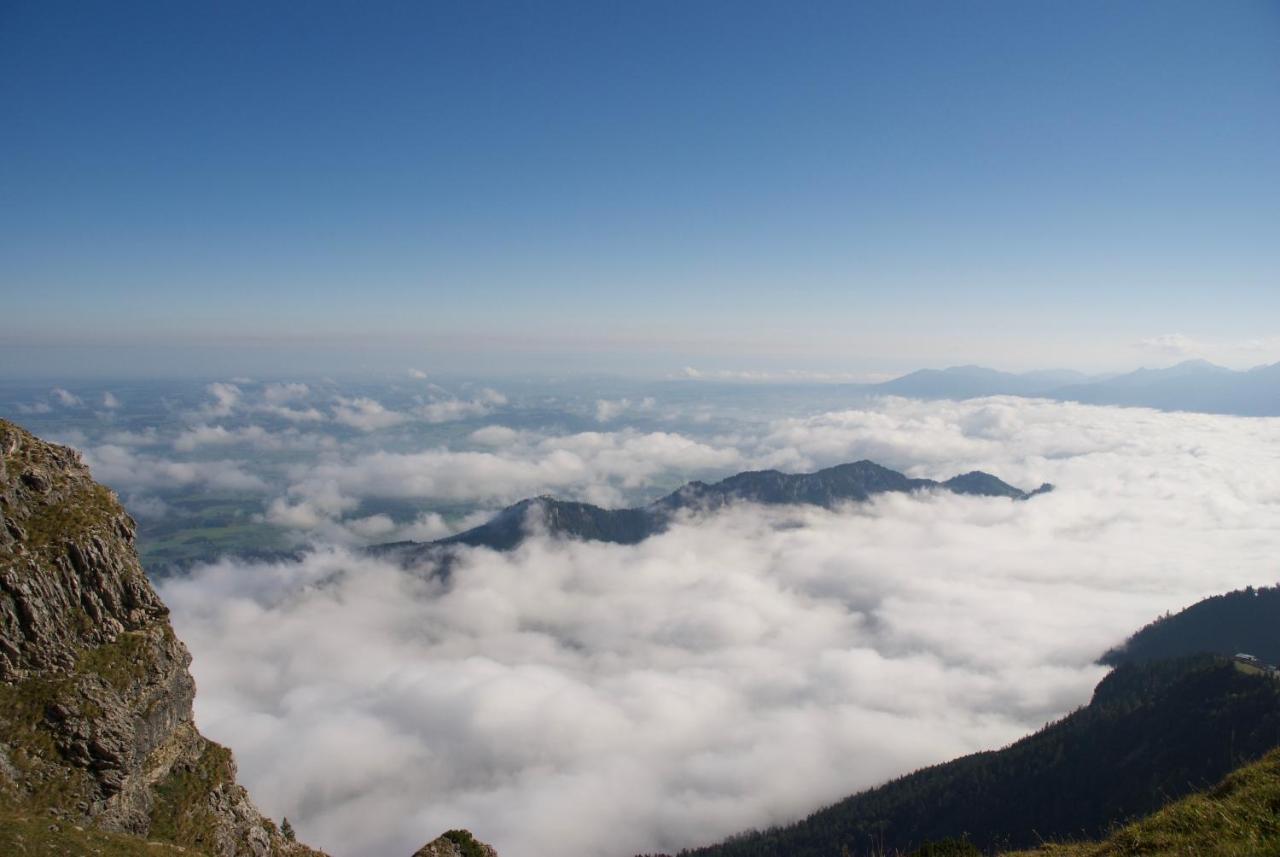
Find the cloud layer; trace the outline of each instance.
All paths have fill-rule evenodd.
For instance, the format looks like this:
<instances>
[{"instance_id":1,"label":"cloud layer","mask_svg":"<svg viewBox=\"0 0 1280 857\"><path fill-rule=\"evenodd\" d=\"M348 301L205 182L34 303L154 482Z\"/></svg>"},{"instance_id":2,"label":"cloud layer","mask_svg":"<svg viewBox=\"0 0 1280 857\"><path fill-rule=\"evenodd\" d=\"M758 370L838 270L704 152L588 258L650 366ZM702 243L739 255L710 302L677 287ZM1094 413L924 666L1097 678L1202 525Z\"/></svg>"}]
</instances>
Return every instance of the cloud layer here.
<instances>
[{"instance_id":1,"label":"cloud layer","mask_svg":"<svg viewBox=\"0 0 1280 857\"><path fill-rule=\"evenodd\" d=\"M488 452L364 456L313 469L315 492L341 514L346 497L399 481L415 492L505 495L548 483L579 494L629 473L643 481L663 467L768 464L800 469L867 457L923 475L944 476L981 466L1018 485L1054 481L1059 490L1026 503L949 495L894 496L838 511L740 508L682 523L636 547L565 543L537 537L513 554L467 551L447 584L336 548L318 549L298 563L219 562L162 587L179 633L194 651L201 727L236 750L243 779L269 814L290 816L305 839L343 857L409 852L449 827L468 826L507 855L625 855L707 842L744 828L791 820L830 800L928 763L1005 743L1086 701L1101 671L1091 663L1100 652L1160 612L1235 586L1274 582L1274 533L1280 529L1280 422L1005 399L960 403L881 402L875 408L786 420L703 444L629 431L548 438L482 428ZM361 525L376 533L384 524L371 515Z\"/></svg>"}]
</instances>

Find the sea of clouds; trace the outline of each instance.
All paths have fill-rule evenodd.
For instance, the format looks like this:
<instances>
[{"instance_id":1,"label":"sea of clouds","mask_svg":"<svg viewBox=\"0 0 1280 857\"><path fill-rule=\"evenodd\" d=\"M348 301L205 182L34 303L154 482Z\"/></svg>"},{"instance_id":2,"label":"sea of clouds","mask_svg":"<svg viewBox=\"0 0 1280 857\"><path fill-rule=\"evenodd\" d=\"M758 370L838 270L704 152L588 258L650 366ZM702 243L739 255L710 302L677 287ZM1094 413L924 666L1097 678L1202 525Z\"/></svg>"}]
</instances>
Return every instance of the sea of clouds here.
<instances>
[{"instance_id":1,"label":"sea of clouds","mask_svg":"<svg viewBox=\"0 0 1280 857\"><path fill-rule=\"evenodd\" d=\"M1158 614L1228 589L1280 580L1280 420L1180 414L1001 398L955 403L885 399L861 408L778 420L706 436L629 428L560 434L513 429L497 420L469 434L465 449L321 450L292 469L286 489L263 503L323 543L296 562L219 561L161 585L178 632L193 651L199 726L236 751L242 780L269 814L289 817L304 840L342 857L407 854L448 828L468 827L507 857L616 857L706 843L740 830L796 819L824 803L932 762L1007 743L1088 701L1100 653ZM465 549L447 581L370 558L349 545L360 527L345 518L368 496L498 502L543 491L606 501L680 472L768 467L804 470L863 458L936 479L979 468L1025 488L1052 481L1058 490L1025 502L944 494L890 495L839 510L740 507L686 520L638 546L568 543L537 535L511 554ZM370 431L390 430L395 420L354 398L328 412ZM499 408L493 397L476 396L476 409ZM272 407L300 409L284 391Z\"/></svg>"}]
</instances>

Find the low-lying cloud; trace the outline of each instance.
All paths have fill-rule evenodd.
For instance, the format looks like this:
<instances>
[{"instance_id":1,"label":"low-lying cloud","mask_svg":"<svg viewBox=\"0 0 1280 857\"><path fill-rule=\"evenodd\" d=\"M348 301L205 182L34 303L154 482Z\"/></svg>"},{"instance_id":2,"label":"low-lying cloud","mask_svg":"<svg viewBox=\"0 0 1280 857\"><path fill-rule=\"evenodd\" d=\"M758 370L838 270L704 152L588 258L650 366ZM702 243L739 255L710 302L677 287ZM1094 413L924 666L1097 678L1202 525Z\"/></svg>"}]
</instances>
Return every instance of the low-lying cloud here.
<instances>
[{"instance_id":1,"label":"low-lying cloud","mask_svg":"<svg viewBox=\"0 0 1280 857\"><path fill-rule=\"evenodd\" d=\"M170 490L195 487L236 492L267 492L267 483L252 472L249 463L237 460L176 461L138 453L129 447L115 444L104 444L85 450L84 457L97 479L124 491Z\"/></svg>"},{"instance_id":2,"label":"low-lying cloud","mask_svg":"<svg viewBox=\"0 0 1280 857\"><path fill-rule=\"evenodd\" d=\"M294 516L292 524L277 514L277 523L312 529L328 518L356 509L362 499L374 498L411 499L439 502L468 502L501 505L528 496L550 492L607 505L621 504L626 492L677 473L722 471L736 466L743 460L736 449L702 443L681 435L662 432L589 432L547 437L494 426L478 430L471 437L483 450L455 450L442 447L415 452L373 452L297 466L287 497L272 502L277 511L305 506L307 515Z\"/></svg>"},{"instance_id":3,"label":"low-lying cloud","mask_svg":"<svg viewBox=\"0 0 1280 857\"><path fill-rule=\"evenodd\" d=\"M340 397L334 408L334 420L340 424L366 432L370 432L399 425L407 421L410 417L386 407L378 401L367 397L347 398Z\"/></svg>"},{"instance_id":4,"label":"low-lying cloud","mask_svg":"<svg viewBox=\"0 0 1280 857\"><path fill-rule=\"evenodd\" d=\"M792 820L831 800L925 764L1008 742L1085 702L1101 673L1093 659L1151 617L1214 592L1276 580L1275 533L1280 530L1280 421L1163 413L1011 399L958 403L881 402L876 408L776 422L762 432L686 448L694 462L724 451L723 467L763 461L801 468L866 457L935 477L980 467L1017 484L1057 483L1057 491L1026 502L938 494L892 495L841 510L738 508L678 523L667 533L630 547L533 539L513 554L466 550L446 582L337 548L320 548L300 561L271 564L222 561L162 586L179 632L194 652L200 727L236 750L243 780L272 816L288 815L305 839L341 857L408 853L446 829L465 825L509 855L616 857L707 842L744 828ZM575 489L680 443L643 434L579 435L548 442L515 431L481 430L492 449L460 471L455 457L371 455L315 469L314 500L341 512L349 494L397 477L414 491L516 493L545 482L562 455L594 463L550 483ZM356 525L376 534L387 526L375 514Z\"/></svg>"}]
</instances>

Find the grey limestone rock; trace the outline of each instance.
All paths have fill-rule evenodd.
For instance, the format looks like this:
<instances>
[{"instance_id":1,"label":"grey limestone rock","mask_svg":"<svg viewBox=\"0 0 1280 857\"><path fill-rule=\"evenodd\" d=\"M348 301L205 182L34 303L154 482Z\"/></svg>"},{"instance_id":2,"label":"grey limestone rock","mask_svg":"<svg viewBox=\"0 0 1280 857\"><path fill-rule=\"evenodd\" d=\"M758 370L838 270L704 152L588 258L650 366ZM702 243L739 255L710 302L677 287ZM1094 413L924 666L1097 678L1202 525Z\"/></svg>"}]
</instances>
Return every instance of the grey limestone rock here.
<instances>
[{"instance_id":1,"label":"grey limestone rock","mask_svg":"<svg viewBox=\"0 0 1280 857\"><path fill-rule=\"evenodd\" d=\"M134 547L135 525L109 490L95 482L75 451L41 441L12 423L0 419L0 751L0 809L20 814L57 816L71 822L170 843L217 857L254 857L317 853L285 838L256 809L236 780L231 752L199 735L193 721L194 682L189 672L190 655L171 629L167 611L142 571Z\"/></svg>"}]
</instances>

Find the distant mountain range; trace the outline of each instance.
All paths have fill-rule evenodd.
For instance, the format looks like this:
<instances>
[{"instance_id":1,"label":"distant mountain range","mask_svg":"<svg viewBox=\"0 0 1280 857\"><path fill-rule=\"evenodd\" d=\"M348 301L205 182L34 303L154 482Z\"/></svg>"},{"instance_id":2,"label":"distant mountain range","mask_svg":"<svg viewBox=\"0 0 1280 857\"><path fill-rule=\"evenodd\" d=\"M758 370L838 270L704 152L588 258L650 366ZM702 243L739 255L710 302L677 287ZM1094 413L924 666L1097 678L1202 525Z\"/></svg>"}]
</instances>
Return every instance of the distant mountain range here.
<instances>
[{"instance_id":1,"label":"distant mountain range","mask_svg":"<svg viewBox=\"0 0 1280 857\"><path fill-rule=\"evenodd\" d=\"M887 382L859 387L863 391L928 399L963 399L997 395L1036 397L1093 404L1149 407L1164 410L1230 414L1246 416L1280 416L1280 362L1240 372L1201 360L1189 360L1165 369L1142 369L1115 376L1090 376L1066 370L1011 373L975 366L920 370Z\"/></svg>"},{"instance_id":2,"label":"distant mountain range","mask_svg":"<svg viewBox=\"0 0 1280 857\"><path fill-rule=\"evenodd\" d=\"M694 481L644 507L612 509L545 496L524 500L506 508L481 526L430 543L398 542L375 546L373 552L408 559L451 545L482 546L497 550L509 550L519 545L531 525L539 526L554 536L631 545L664 530L677 512L688 509L717 509L734 503L745 502L772 505L800 504L831 508L844 503L865 501L880 493L928 490L1024 500L1053 489L1046 483L1031 491L1019 489L990 474L975 470L941 482L910 477L865 459L805 474L788 474L773 470L743 472L712 484Z\"/></svg>"}]
</instances>

